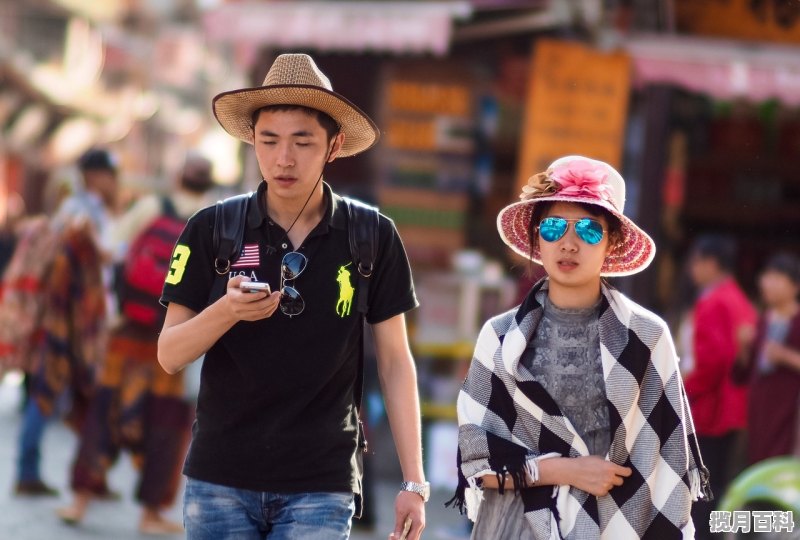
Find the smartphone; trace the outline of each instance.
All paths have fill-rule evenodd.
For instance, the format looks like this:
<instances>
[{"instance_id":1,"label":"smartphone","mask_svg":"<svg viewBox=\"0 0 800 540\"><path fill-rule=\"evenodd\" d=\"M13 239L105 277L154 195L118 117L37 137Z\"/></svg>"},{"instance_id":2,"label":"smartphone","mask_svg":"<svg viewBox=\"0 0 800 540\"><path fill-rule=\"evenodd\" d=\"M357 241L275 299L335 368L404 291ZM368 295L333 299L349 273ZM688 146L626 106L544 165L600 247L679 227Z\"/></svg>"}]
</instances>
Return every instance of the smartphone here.
<instances>
[{"instance_id":1,"label":"smartphone","mask_svg":"<svg viewBox=\"0 0 800 540\"><path fill-rule=\"evenodd\" d=\"M258 292L265 292L270 295L271 291L269 284L265 282L248 281L244 281L240 283L240 288L241 290L253 293Z\"/></svg>"},{"instance_id":2,"label":"smartphone","mask_svg":"<svg viewBox=\"0 0 800 540\"><path fill-rule=\"evenodd\" d=\"M409 517L405 519L403 531L399 540L406 540L412 524L412 519Z\"/></svg>"}]
</instances>

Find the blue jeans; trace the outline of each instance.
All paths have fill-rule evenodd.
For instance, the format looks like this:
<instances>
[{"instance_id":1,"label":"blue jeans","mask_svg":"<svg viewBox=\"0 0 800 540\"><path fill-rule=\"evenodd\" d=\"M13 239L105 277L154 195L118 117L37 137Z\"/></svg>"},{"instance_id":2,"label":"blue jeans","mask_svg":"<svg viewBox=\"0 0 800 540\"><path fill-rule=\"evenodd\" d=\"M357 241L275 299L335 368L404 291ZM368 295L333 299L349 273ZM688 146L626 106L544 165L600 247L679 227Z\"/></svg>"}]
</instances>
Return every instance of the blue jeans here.
<instances>
[{"instance_id":1,"label":"blue jeans","mask_svg":"<svg viewBox=\"0 0 800 540\"><path fill-rule=\"evenodd\" d=\"M228 487L188 478L184 498L184 524L188 540L312 540L336 540L349 538L352 518L355 508L353 493L331 493L325 492L303 493L283 493L259 492Z\"/></svg>"},{"instance_id":2,"label":"blue jeans","mask_svg":"<svg viewBox=\"0 0 800 540\"><path fill-rule=\"evenodd\" d=\"M45 428L50 416L45 416L33 397L29 397L25 407L20 431L18 465L18 481L23 482L37 481L41 479L39 469L41 444Z\"/></svg>"}]
</instances>

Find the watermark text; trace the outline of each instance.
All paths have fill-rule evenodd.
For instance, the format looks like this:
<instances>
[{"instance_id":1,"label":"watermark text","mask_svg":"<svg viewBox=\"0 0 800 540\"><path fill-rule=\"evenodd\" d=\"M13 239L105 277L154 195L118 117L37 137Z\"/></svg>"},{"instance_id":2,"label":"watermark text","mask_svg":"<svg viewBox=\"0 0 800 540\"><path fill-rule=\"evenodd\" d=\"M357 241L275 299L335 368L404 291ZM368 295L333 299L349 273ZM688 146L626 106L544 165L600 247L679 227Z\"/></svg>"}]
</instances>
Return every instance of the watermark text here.
<instances>
[{"instance_id":1,"label":"watermark text","mask_svg":"<svg viewBox=\"0 0 800 540\"><path fill-rule=\"evenodd\" d=\"M760 510L742 511L712 511L709 520L710 532L714 533L735 532L792 532L794 528L793 511L778 511Z\"/></svg>"}]
</instances>

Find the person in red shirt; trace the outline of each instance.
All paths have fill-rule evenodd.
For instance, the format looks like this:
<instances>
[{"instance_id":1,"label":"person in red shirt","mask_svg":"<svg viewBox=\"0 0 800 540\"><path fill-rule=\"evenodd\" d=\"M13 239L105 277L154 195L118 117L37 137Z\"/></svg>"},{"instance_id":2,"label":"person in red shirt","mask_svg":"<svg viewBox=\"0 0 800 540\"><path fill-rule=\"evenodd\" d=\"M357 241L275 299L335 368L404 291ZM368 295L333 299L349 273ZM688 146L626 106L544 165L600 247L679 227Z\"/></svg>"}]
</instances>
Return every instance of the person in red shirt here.
<instances>
[{"instance_id":1,"label":"person in red shirt","mask_svg":"<svg viewBox=\"0 0 800 540\"><path fill-rule=\"evenodd\" d=\"M700 449L710 473L712 491L718 499L728 486L729 472L736 447L747 422L747 387L735 384L731 375L738 356L743 353L754 332L757 312L733 277L736 254L735 239L723 235L707 234L696 239L690 252L689 269L692 280L697 287L699 295L694 307L692 344L694 363L692 371L686 375L684 383L692 412ZM715 502L697 501L692 510L698 539L710 538L709 518Z\"/></svg>"}]
</instances>

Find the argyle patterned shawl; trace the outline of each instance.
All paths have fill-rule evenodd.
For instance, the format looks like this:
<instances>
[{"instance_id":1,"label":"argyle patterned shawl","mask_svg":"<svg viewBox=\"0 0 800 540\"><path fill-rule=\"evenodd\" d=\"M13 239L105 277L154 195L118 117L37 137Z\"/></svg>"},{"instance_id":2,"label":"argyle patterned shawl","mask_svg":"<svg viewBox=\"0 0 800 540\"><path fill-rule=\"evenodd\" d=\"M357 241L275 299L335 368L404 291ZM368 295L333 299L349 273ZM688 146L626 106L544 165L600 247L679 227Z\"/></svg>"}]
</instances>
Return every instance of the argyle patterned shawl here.
<instances>
[{"instance_id":1,"label":"argyle patterned shawl","mask_svg":"<svg viewBox=\"0 0 800 540\"><path fill-rule=\"evenodd\" d=\"M520 489L526 518L537 539L563 539L693 538L694 529L690 516L691 501L711 497L707 473L701 458L671 336L664 321L626 298L619 292L603 285L599 322L601 357L609 412L612 441L607 459L633 469L633 474L606 496L596 497L569 485L532 487ZM518 363L544 312L535 293L547 285L546 278L535 285L520 307L487 321L479 336L472 362L458 399L459 437L459 486L452 502L473 519L482 498L476 479L486 474L497 474L501 487L508 473L515 479L515 486L522 485L528 458L560 456L575 457L588 455L587 446L541 384Z\"/></svg>"}]
</instances>

